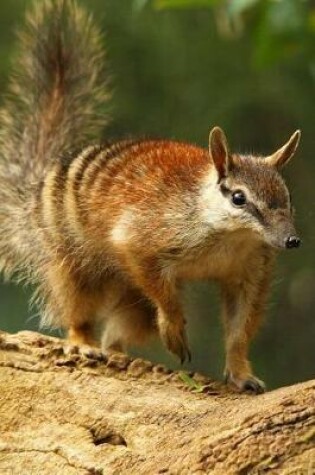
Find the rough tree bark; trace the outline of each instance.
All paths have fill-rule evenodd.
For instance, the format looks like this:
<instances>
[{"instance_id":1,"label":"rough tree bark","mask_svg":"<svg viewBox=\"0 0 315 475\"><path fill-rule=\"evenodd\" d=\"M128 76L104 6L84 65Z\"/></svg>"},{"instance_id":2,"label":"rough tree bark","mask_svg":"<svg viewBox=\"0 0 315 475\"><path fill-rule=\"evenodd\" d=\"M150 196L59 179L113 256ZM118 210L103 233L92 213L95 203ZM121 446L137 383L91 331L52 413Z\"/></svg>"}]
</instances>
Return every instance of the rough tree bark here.
<instances>
[{"instance_id":1,"label":"rough tree bark","mask_svg":"<svg viewBox=\"0 0 315 475\"><path fill-rule=\"evenodd\" d=\"M256 396L233 393L221 384L196 375L184 382L181 374L139 359L131 360L127 355L117 354L107 358L80 355L76 350L66 351L62 340L28 332L21 332L15 335L0 333L0 475L57 474L198 474L309 474L315 473L315 416L314 399L315 380Z\"/></svg>"}]
</instances>

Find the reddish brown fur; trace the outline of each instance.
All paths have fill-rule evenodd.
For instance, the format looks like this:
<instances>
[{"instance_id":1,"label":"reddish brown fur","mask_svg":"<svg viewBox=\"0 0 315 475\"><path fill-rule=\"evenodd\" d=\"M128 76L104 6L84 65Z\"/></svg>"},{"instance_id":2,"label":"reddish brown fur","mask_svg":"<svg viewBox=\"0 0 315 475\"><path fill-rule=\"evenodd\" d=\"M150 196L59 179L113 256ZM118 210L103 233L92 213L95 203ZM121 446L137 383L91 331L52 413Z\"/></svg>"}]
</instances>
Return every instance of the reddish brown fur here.
<instances>
[{"instance_id":1,"label":"reddish brown fur","mask_svg":"<svg viewBox=\"0 0 315 475\"><path fill-rule=\"evenodd\" d=\"M199 278L212 278L221 283L227 354L226 374L239 388L247 387L259 391L262 387L261 383L251 375L250 365L247 359L248 345L260 321L268 288L274 255L274 251L255 235L255 221L248 226L235 222L218 229L202 221L200 213L212 204L202 199L203 187L208 179L215 197L220 192L215 163L206 151L196 146L167 141L125 142L108 147L88 147L76 156L53 166L45 179L41 192L40 220L43 224L43 246L58 250L50 255L44 277L48 294L48 319L55 321L57 313L58 324L70 329L69 334L72 343L91 344L93 324L99 319L108 321L103 340L104 349L121 348L126 344L143 342L156 328L154 315L157 308L157 325L161 337L168 348L183 360L190 353L184 328L185 324L179 293L183 280ZM230 158L233 164L229 179L253 188L264 203L273 195L286 206L288 198L282 179L272 168L268 168L256 158L243 158L236 155ZM265 211L265 218L272 214Z\"/></svg>"},{"instance_id":2,"label":"reddish brown fur","mask_svg":"<svg viewBox=\"0 0 315 475\"><path fill-rule=\"evenodd\" d=\"M2 112L1 155L6 158L0 168L2 207L0 211L0 267L8 277L18 270L26 280L38 285L36 297L41 309L43 324L63 327L67 330L71 343L82 345L98 344L94 328L103 324L102 351L122 350L126 345L142 343L157 332L168 349L182 360L190 356L180 295L183 281L197 279L213 279L221 288L226 351L226 378L239 388L262 392L264 385L252 373L247 357L248 347L262 316L276 250L285 247L289 237L296 239L289 193L278 171L294 154L300 135L297 131L281 149L267 158L230 154L223 131L217 127L211 130L209 151L192 145L169 141L141 141L127 140L111 145L91 145L72 153L60 153L67 143L71 149L77 148L79 139L99 130L98 108L105 98L100 61L102 55L98 31L91 27L89 18L73 4L59 0L45 0L29 20L29 29L22 44L25 57L21 59L20 70L12 85L25 102L21 112L17 101L10 100ZM42 64L43 76L37 85L37 72L28 66ZM244 198L244 203L235 203L235 194ZM74 44L77 49L68 56L67 52Z\"/></svg>"}]
</instances>

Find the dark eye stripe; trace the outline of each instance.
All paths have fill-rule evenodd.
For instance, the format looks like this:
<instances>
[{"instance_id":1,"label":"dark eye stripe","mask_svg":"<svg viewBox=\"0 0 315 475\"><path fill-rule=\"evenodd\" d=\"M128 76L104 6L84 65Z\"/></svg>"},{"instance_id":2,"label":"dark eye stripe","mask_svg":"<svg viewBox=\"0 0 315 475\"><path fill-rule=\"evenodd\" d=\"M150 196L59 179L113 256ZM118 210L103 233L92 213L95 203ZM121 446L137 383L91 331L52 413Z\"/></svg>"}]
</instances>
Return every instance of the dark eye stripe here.
<instances>
[{"instance_id":1,"label":"dark eye stripe","mask_svg":"<svg viewBox=\"0 0 315 475\"><path fill-rule=\"evenodd\" d=\"M263 215L259 209L251 202L247 201L245 206L243 207L251 214L262 224L264 224L265 220ZM224 184L220 184L220 189L223 195L226 196L230 195L232 191Z\"/></svg>"},{"instance_id":2,"label":"dark eye stripe","mask_svg":"<svg viewBox=\"0 0 315 475\"><path fill-rule=\"evenodd\" d=\"M264 224L265 222L264 216L263 215L259 209L251 202L248 202L247 204L247 208L248 212L254 216L261 224Z\"/></svg>"}]
</instances>

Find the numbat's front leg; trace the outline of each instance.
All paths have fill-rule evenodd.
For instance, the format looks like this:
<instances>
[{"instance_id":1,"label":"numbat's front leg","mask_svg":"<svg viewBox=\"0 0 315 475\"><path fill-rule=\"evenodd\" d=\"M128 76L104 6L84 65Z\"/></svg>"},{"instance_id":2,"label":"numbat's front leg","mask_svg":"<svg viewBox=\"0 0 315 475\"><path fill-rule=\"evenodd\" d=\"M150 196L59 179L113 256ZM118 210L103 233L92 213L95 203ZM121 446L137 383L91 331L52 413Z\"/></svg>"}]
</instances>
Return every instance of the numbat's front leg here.
<instances>
[{"instance_id":1,"label":"numbat's front leg","mask_svg":"<svg viewBox=\"0 0 315 475\"><path fill-rule=\"evenodd\" d=\"M222 287L223 309L223 316L225 331L226 364L225 369L225 380L234 385L241 391L250 391L258 394L265 391L265 384L253 374L248 357L249 345L251 340L255 334L262 317L264 305L270 279L269 275L271 270L269 259L264 258L259 264L255 272L250 272L242 279L238 280L238 283L231 281Z\"/></svg>"},{"instance_id":2,"label":"numbat's front leg","mask_svg":"<svg viewBox=\"0 0 315 475\"><path fill-rule=\"evenodd\" d=\"M223 289L224 308L223 314L225 329L225 344L226 354L225 377L226 382L231 383L237 387L240 391L251 391L257 394L265 391L265 386L263 382L253 375L250 363L248 360L249 343L253 332L249 330L256 327L260 316L256 314L251 305L249 306L246 301L246 291L240 287L232 287Z\"/></svg>"},{"instance_id":3,"label":"numbat's front leg","mask_svg":"<svg viewBox=\"0 0 315 475\"><path fill-rule=\"evenodd\" d=\"M182 308L179 302L176 285L172 282L163 280L156 272L154 281L153 279L154 271L146 275L142 274L141 277L137 276L137 282L140 286L144 294L153 302L157 309L157 323L160 336L162 341L168 350L179 358L182 364L186 359L191 360L191 355L188 344L185 328L185 321Z\"/></svg>"},{"instance_id":4,"label":"numbat's front leg","mask_svg":"<svg viewBox=\"0 0 315 475\"><path fill-rule=\"evenodd\" d=\"M158 311L158 326L161 339L170 352L178 356L182 364L186 359L191 360L191 353L189 349L185 326L185 321L180 307L174 304L174 302L168 306L159 306Z\"/></svg>"}]
</instances>

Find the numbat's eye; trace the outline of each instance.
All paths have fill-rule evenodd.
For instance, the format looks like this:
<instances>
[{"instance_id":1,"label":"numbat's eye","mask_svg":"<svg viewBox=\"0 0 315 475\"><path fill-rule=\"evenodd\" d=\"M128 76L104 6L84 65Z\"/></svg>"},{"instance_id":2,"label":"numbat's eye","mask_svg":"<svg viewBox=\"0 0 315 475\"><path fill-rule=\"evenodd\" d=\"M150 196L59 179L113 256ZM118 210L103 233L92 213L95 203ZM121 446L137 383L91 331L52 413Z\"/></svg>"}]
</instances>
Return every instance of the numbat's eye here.
<instances>
[{"instance_id":1,"label":"numbat's eye","mask_svg":"<svg viewBox=\"0 0 315 475\"><path fill-rule=\"evenodd\" d=\"M232 193L232 201L235 206L239 206L240 207L245 205L247 200L245 195L242 191L238 190Z\"/></svg>"}]
</instances>

